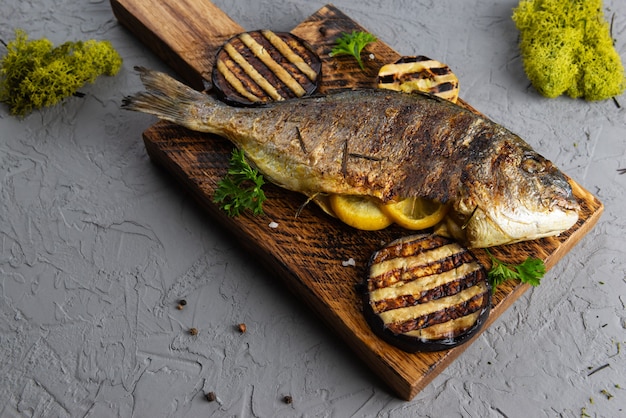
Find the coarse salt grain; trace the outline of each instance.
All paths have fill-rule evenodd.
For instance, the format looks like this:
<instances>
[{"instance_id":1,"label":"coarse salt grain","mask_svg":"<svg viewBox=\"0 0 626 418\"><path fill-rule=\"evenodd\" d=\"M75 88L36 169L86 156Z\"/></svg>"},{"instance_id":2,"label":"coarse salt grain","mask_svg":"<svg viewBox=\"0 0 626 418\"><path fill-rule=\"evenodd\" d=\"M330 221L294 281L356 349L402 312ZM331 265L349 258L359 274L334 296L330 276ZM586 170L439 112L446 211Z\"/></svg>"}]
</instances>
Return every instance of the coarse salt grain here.
<instances>
[{"instance_id":1,"label":"coarse salt grain","mask_svg":"<svg viewBox=\"0 0 626 418\"><path fill-rule=\"evenodd\" d=\"M349 266L355 266L356 264L354 259L352 258L347 259L349 260L343 261L342 262L342 266L346 267Z\"/></svg>"}]
</instances>

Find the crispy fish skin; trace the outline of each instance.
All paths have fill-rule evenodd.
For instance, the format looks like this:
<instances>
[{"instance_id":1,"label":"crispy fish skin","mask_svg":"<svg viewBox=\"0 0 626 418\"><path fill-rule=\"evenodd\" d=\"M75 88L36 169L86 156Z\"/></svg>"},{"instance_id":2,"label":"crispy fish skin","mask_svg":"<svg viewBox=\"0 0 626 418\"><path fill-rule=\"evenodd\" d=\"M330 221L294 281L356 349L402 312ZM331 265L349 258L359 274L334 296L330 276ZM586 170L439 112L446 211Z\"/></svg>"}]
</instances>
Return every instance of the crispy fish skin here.
<instances>
[{"instance_id":1,"label":"crispy fish skin","mask_svg":"<svg viewBox=\"0 0 626 418\"><path fill-rule=\"evenodd\" d=\"M371 196L387 203L415 196L451 204L451 213L446 222L448 233L471 247L486 247L559 234L574 225L578 218L578 204L566 177L549 161L537 153L523 140L498 124L454 104L426 94L408 94L376 89L343 92L331 95L287 100L252 108L228 106L209 95L194 90L164 74L137 67L147 91L124 98L123 108L155 115L193 130L221 135L231 140L269 180L282 187L312 196L328 193Z\"/></svg>"}]
</instances>

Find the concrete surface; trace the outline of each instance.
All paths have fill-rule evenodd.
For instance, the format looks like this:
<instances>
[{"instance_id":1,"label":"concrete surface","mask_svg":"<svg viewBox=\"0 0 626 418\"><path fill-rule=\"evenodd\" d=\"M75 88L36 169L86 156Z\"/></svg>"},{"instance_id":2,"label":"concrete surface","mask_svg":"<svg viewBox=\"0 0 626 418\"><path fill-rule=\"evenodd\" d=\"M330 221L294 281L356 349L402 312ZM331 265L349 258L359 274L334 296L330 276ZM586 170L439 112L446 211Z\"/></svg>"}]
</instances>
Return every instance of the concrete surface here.
<instances>
[{"instance_id":1,"label":"concrete surface","mask_svg":"<svg viewBox=\"0 0 626 418\"><path fill-rule=\"evenodd\" d=\"M119 110L121 97L140 88L134 64L165 70L165 66L115 21L108 0L2 0L0 7L0 38L9 41L15 28L25 29L32 38L47 37L57 44L71 39L109 39L124 57L124 69L114 78L103 77L81 90L87 95L18 119L0 105L0 416L5 417L194 417L199 416L304 417L611 417L626 416L626 244L626 177L616 170L626 167L626 111L611 101L592 103L564 98L549 100L536 95L525 77L516 45L518 35L510 18L514 0L430 1L334 0L335 5L405 55L423 54L447 62L460 77L463 99L521 136L604 202L606 210L597 227L546 276L541 286L527 293L458 359L410 402L399 401L334 335L241 250L223 229L213 223L177 185L149 162L140 133L155 121L150 117ZM246 29L288 30L325 4L321 0L214 0ZM626 3L621 0L604 0L607 16L614 16L613 35L622 57L626 59ZM182 311L175 308L180 297L188 302ZM209 390L217 396L213 403L204 398ZM246 334L235 329L238 323L247 324ZM190 327L198 328L198 336L187 334Z\"/></svg>"}]
</instances>

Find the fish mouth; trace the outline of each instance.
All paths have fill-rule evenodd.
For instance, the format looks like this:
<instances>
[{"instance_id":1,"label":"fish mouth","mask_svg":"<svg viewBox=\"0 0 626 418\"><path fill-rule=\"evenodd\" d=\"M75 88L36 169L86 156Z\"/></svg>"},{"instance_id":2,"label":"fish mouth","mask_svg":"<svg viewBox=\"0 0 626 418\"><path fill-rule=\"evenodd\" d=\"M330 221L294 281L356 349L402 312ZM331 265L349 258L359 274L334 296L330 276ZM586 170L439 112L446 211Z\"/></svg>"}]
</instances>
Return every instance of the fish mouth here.
<instances>
[{"instance_id":1,"label":"fish mouth","mask_svg":"<svg viewBox=\"0 0 626 418\"><path fill-rule=\"evenodd\" d=\"M566 212L569 211L574 211L578 212L580 208L580 206L578 202L574 197L570 198L558 199L554 201L554 206Z\"/></svg>"},{"instance_id":2,"label":"fish mouth","mask_svg":"<svg viewBox=\"0 0 626 418\"><path fill-rule=\"evenodd\" d=\"M548 204L546 206L550 211L555 210L559 210L563 212L574 212L578 213L580 209L580 205L579 203L571 191L567 193L564 191L556 196L552 195L547 200Z\"/></svg>"},{"instance_id":3,"label":"fish mouth","mask_svg":"<svg viewBox=\"0 0 626 418\"><path fill-rule=\"evenodd\" d=\"M552 179L552 184L545 188L543 193L541 194L545 207L551 211L555 209L565 212L575 211L578 212L580 208L579 203L574 194L569 179L561 173L558 173L557 177Z\"/></svg>"}]
</instances>

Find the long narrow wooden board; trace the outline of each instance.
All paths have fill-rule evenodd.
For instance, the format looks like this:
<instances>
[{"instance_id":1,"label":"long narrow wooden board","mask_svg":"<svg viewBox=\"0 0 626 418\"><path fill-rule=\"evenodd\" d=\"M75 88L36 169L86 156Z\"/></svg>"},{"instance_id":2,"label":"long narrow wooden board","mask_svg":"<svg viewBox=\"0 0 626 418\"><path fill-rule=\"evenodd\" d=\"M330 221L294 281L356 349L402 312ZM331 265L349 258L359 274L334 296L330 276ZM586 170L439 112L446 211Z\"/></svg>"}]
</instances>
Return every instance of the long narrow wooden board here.
<instances>
[{"instance_id":1,"label":"long narrow wooden board","mask_svg":"<svg viewBox=\"0 0 626 418\"><path fill-rule=\"evenodd\" d=\"M371 254L383 244L408 233L397 227L375 232L357 231L326 215L313 204L302 208L306 200L303 196L269 185L266 189L265 215L256 217L247 214L231 219L211 201L219 180L225 175L233 146L221 137L193 132L170 123L159 122L144 132L144 142L151 159L177 178L215 220L229 229L242 246L258 257L290 289L325 321L400 398L410 400L467 348L471 341L457 348L441 352L408 354L382 341L374 335L363 318L360 299L355 289L366 273L366 264ZM149 46L189 83L200 88L211 72L214 52L225 39L243 29L210 2L203 0L201 8L196 0L110 0L117 19ZM366 71L360 71L349 58L330 58L328 54L337 36L344 32L364 29L332 5L327 5L293 29L293 33L308 41L323 58L323 78L321 92L327 92L348 87L371 87L379 67L398 58L399 54L380 41L367 48L374 58L366 60ZM490 251L499 258L519 262L530 255L544 260L549 270L595 225L603 210L602 203L572 180L573 189L582 207L580 220L573 228L560 236L494 248ZM486 329L527 289L526 285L507 283L497 289ZM476 249L476 256L487 263L486 252ZM343 262L353 259L355 266ZM270 228L270 222L275 222L278 227Z\"/></svg>"}]
</instances>

